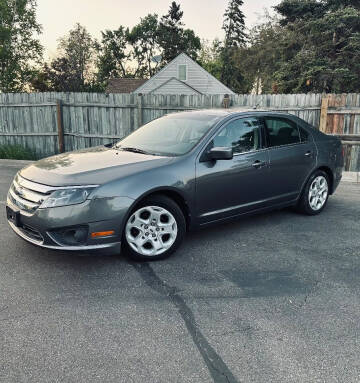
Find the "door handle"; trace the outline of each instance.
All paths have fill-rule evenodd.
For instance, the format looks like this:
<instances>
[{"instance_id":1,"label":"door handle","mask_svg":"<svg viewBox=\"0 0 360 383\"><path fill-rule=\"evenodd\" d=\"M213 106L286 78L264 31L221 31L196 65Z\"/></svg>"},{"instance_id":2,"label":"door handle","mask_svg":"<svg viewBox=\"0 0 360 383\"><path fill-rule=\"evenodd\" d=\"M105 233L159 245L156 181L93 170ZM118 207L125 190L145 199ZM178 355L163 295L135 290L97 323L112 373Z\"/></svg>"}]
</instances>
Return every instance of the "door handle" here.
<instances>
[{"instance_id":1,"label":"door handle","mask_svg":"<svg viewBox=\"0 0 360 383\"><path fill-rule=\"evenodd\" d=\"M308 157L312 155L312 152L311 151L307 151L305 154L306 157Z\"/></svg>"},{"instance_id":2,"label":"door handle","mask_svg":"<svg viewBox=\"0 0 360 383\"><path fill-rule=\"evenodd\" d=\"M255 168L258 169L266 165L266 162L258 160L256 161L251 165Z\"/></svg>"}]
</instances>

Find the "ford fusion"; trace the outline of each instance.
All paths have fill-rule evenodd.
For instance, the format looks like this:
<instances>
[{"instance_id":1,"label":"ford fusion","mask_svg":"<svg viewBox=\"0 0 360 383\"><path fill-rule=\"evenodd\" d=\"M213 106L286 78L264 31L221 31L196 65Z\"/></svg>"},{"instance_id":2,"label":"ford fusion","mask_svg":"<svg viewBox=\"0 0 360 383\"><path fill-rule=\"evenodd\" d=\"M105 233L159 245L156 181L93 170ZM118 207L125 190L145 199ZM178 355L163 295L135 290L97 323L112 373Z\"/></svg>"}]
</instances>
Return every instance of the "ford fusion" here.
<instances>
[{"instance_id":1,"label":"ford fusion","mask_svg":"<svg viewBox=\"0 0 360 383\"><path fill-rule=\"evenodd\" d=\"M241 112L220 109L175 113L155 120L145 125L115 144L66 153L43 159L28 166L18 172L8 192L6 209L8 221L15 233L32 244L51 249L119 252L122 247L135 259L150 260L165 258L178 248L187 230L249 214L291 206L308 215L318 215L325 207L329 197L338 186L342 175L343 157L341 143L337 138L323 134L297 117L283 113L255 111Z\"/></svg>"}]
</instances>

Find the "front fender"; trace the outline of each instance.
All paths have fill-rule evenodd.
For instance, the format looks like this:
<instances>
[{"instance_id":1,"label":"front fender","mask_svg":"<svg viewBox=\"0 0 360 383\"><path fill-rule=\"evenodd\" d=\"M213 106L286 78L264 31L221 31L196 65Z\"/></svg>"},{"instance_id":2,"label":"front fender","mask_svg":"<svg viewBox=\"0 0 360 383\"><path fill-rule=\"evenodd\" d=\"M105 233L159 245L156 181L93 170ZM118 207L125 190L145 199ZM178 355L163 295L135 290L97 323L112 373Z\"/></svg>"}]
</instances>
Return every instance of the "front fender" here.
<instances>
[{"instance_id":1,"label":"front fender","mask_svg":"<svg viewBox=\"0 0 360 383\"><path fill-rule=\"evenodd\" d=\"M190 210L188 211L193 211L194 207L195 185L195 165L194 161L191 157L183 159L175 164L168 165L152 169L149 169L114 180L103 185L96 189L92 197L93 199L100 198L126 197L132 200L132 203L128 210L130 212L137 203L151 194L159 192L174 193L182 199Z\"/></svg>"}]
</instances>

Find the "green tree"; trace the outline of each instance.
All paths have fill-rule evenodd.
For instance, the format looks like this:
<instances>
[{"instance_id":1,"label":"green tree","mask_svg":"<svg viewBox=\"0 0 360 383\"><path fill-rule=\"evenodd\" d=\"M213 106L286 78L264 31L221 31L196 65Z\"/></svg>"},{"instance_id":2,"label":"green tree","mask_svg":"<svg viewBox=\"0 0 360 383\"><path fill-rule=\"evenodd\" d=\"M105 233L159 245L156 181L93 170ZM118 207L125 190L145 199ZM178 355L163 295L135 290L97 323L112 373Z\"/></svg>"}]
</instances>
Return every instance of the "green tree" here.
<instances>
[{"instance_id":1,"label":"green tree","mask_svg":"<svg viewBox=\"0 0 360 383\"><path fill-rule=\"evenodd\" d=\"M34 35L41 33L41 27L36 20L36 0L0 0L0 91L5 92L18 92L26 90L34 73L34 65L40 62L42 58L43 49L38 39Z\"/></svg>"},{"instance_id":2,"label":"green tree","mask_svg":"<svg viewBox=\"0 0 360 383\"><path fill-rule=\"evenodd\" d=\"M130 55L127 51L129 30L124 28L122 25L115 31L108 30L101 32L102 36L100 44L97 44L98 58L97 66L98 70L97 77L99 82L105 86L109 78L130 77L131 75L130 71L127 67Z\"/></svg>"},{"instance_id":3,"label":"green tree","mask_svg":"<svg viewBox=\"0 0 360 383\"><path fill-rule=\"evenodd\" d=\"M225 12L224 16L223 29L225 32L225 46L230 47L245 47L247 39L247 35L245 31L245 17L241 9L243 5L243 0L230 0L228 7Z\"/></svg>"},{"instance_id":4,"label":"green tree","mask_svg":"<svg viewBox=\"0 0 360 383\"><path fill-rule=\"evenodd\" d=\"M358 92L360 88L360 70L359 57L360 35L360 2L331 0L319 2L312 0L284 0L275 8L282 17L280 24L284 26L278 39L282 54L281 66L274 74L276 80L281 91L286 92Z\"/></svg>"},{"instance_id":5,"label":"green tree","mask_svg":"<svg viewBox=\"0 0 360 383\"><path fill-rule=\"evenodd\" d=\"M245 30L245 17L241 9L244 0L229 0L229 4L224 15L223 29L225 32L225 37L224 46L222 50L222 64L223 62L221 77L222 82L236 92L240 92L244 91L244 78L241 72L235 62L235 56L238 50L239 49L243 49L246 45L247 36Z\"/></svg>"},{"instance_id":6,"label":"green tree","mask_svg":"<svg viewBox=\"0 0 360 383\"><path fill-rule=\"evenodd\" d=\"M315 18L322 17L324 13L325 9L325 3L317 0L284 0L279 4L273 8L283 17L280 20L280 25L285 26L292 23L309 20L309 18Z\"/></svg>"},{"instance_id":7,"label":"green tree","mask_svg":"<svg viewBox=\"0 0 360 383\"><path fill-rule=\"evenodd\" d=\"M158 43L158 16L155 14L150 14L140 20L139 24L135 25L131 30L122 26L113 31L109 30L102 32L102 37L101 42L97 44L98 56L98 61L97 65L98 69L97 77L99 82L105 86L109 78L138 77L142 78L152 76L156 73L159 65L157 62L153 61L153 57L161 53Z\"/></svg>"},{"instance_id":8,"label":"green tree","mask_svg":"<svg viewBox=\"0 0 360 383\"><path fill-rule=\"evenodd\" d=\"M128 31L127 38L128 42L131 46L131 57L137 64L137 68L134 75L141 77L152 77L156 72L160 62L156 62L152 59L160 54L160 47L158 43L158 16L155 14L150 14L145 17L141 18L140 23L134 26L131 31Z\"/></svg>"},{"instance_id":9,"label":"green tree","mask_svg":"<svg viewBox=\"0 0 360 383\"><path fill-rule=\"evenodd\" d=\"M43 67L37 68L34 70L30 80L30 87L31 91L41 92L45 92L53 90L52 85L49 78L48 73L49 67L48 69L48 64L44 63Z\"/></svg>"},{"instance_id":10,"label":"green tree","mask_svg":"<svg viewBox=\"0 0 360 383\"><path fill-rule=\"evenodd\" d=\"M48 64L44 64L42 75L33 81L34 87L38 82L42 87L45 84L40 81L42 79L49 84L49 90L56 91L71 91L76 92L98 90L94 77L95 61L96 56L95 41L83 26L76 24L74 28L67 35L60 39L58 47L58 56Z\"/></svg>"},{"instance_id":11,"label":"green tree","mask_svg":"<svg viewBox=\"0 0 360 383\"><path fill-rule=\"evenodd\" d=\"M213 40L215 41L210 42L207 40L202 40L201 45L201 49L198 56L198 61L201 66L215 77L220 80L223 66L222 61L222 50L223 46L221 41L217 39Z\"/></svg>"},{"instance_id":12,"label":"green tree","mask_svg":"<svg viewBox=\"0 0 360 383\"><path fill-rule=\"evenodd\" d=\"M102 33L102 39L97 45L98 56L97 65L97 82L104 88L109 78L134 77L144 78L153 76L161 67L170 61L183 51L195 60L201 47L201 43L199 39L192 30L183 28L184 26L181 20L184 15L179 6L176 2L172 2L169 12L159 20L157 14L150 14L140 19L140 22L131 29L121 26L116 30L112 31L108 30Z\"/></svg>"},{"instance_id":13,"label":"green tree","mask_svg":"<svg viewBox=\"0 0 360 383\"><path fill-rule=\"evenodd\" d=\"M200 38L196 36L193 30L183 28L184 24L182 23L183 11L180 10L180 5L173 1L167 14L161 17L158 29L158 43L162 51L163 65L174 59L178 55L183 52L189 55L191 58L196 59L201 46Z\"/></svg>"},{"instance_id":14,"label":"green tree","mask_svg":"<svg viewBox=\"0 0 360 383\"><path fill-rule=\"evenodd\" d=\"M262 23L253 27L249 34L248 41L248 46L237 49L234 58L236 66L243 76L243 91L247 93L251 92L258 93L262 92L267 93L277 92L276 84L274 74L279 68L279 64L282 59L282 53L279 47L279 39L281 35L281 28L276 19L266 15L266 20Z\"/></svg>"}]
</instances>

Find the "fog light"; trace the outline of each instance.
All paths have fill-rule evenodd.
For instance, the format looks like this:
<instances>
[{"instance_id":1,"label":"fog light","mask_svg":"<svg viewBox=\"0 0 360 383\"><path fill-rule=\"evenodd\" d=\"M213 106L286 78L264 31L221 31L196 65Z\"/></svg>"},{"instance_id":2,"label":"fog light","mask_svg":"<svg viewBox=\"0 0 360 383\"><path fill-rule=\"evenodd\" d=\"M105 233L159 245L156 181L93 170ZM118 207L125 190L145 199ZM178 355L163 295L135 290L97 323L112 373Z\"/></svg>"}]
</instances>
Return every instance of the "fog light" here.
<instances>
[{"instance_id":1,"label":"fog light","mask_svg":"<svg viewBox=\"0 0 360 383\"><path fill-rule=\"evenodd\" d=\"M65 246L76 246L83 245L86 243L88 235L88 226L79 226L77 227L72 227L55 230L49 232L50 236L59 244Z\"/></svg>"},{"instance_id":2,"label":"fog light","mask_svg":"<svg viewBox=\"0 0 360 383\"><path fill-rule=\"evenodd\" d=\"M111 231L95 232L91 233L91 237L94 238L105 237L109 236L114 235L115 232L113 230Z\"/></svg>"}]
</instances>

